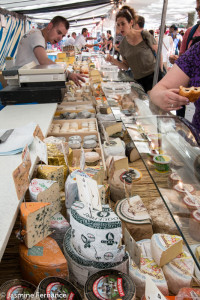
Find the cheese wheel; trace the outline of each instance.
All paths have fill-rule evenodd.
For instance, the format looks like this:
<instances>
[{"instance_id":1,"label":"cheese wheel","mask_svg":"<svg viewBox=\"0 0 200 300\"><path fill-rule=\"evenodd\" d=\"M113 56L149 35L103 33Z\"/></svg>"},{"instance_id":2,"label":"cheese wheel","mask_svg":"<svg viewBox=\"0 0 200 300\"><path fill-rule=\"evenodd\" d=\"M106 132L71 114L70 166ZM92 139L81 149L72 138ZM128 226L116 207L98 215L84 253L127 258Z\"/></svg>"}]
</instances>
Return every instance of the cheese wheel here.
<instances>
[{"instance_id":1,"label":"cheese wheel","mask_svg":"<svg viewBox=\"0 0 200 300\"><path fill-rule=\"evenodd\" d=\"M67 262L60 248L54 239L47 237L38 243L33 247L29 250L24 244L20 244L19 249L21 270L22 276L28 280L33 284L38 285L41 280L49 276L58 276L62 278L68 277L68 267Z\"/></svg>"},{"instance_id":2,"label":"cheese wheel","mask_svg":"<svg viewBox=\"0 0 200 300\"><path fill-rule=\"evenodd\" d=\"M36 286L29 282L24 280L16 279L11 280L7 281L0 286L0 298L1 300L14 299L29 299L33 297L36 289ZM30 298L28 297L26 296L30 296Z\"/></svg>"}]
</instances>

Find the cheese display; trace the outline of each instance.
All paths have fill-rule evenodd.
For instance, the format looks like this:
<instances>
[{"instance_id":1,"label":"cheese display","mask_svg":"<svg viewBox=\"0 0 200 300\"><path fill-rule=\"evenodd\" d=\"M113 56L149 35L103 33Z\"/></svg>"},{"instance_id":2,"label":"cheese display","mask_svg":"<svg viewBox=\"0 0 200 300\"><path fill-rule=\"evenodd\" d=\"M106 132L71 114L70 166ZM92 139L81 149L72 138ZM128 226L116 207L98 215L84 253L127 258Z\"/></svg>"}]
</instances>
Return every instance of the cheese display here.
<instances>
[{"instance_id":1,"label":"cheese display","mask_svg":"<svg viewBox=\"0 0 200 300\"><path fill-rule=\"evenodd\" d=\"M20 244L19 250L20 256L20 263L22 276L28 280L33 284L38 285L41 280L49 276L57 276L63 278L68 278L68 267L67 262L60 248L55 240L50 237L47 237L41 241L31 248L29 250L24 244Z\"/></svg>"},{"instance_id":2,"label":"cheese display","mask_svg":"<svg viewBox=\"0 0 200 300\"><path fill-rule=\"evenodd\" d=\"M152 256L153 258L156 262L158 266L163 266L172 260L177 256L182 253L182 245L183 241L181 237L180 236L164 234L154 234L151 239L151 246Z\"/></svg>"},{"instance_id":3,"label":"cheese display","mask_svg":"<svg viewBox=\"0 0 200 300\"><path fill-rule=\"evenodd\" d=\"M37 171L37 177L41 179L44 179L56 181L58 182L61 191L62 190L64 189L64 171L62 166L58 166L44 165L39 165Z\"/></svg>"},{"instance_id":4,"label":"cheese display","mask_svg":"<svg viewBox=\"0 0 200 300\"><path fill-rule=\"evenodd\" d=\"M115 171L119 170L124 169L128 170L129 168L128 162L128 158L124 156L108 156L108 158L106 160L106 167L108 171L110 164L110 163L113 157L114 161L114 167Z\"/></svg>"},{"instance_id":5,"label":"cheese display","mask_svg":"<svg viewBox=\"0 0 200 300\"><path fill-rule=\"evenodd\" d=\"M35 202L47 202L52 204L51 209L52 207L52 215L54 215L55 214L61 210L61 203L58 183L55 181L34 178L31 182L29 186L30 201Z\"/></svg>"},{"instance_id":6,"label":"cheese display","mask_svg":"<svg viewBox=\"0 0 200 300\"><path fill-rule=\"evenodd\" d=\"M64 236L66 232L70 225L61 213L57 213L51 218L50 225L50 229L52 232L53 233L49 236L52 238L57 242L61 250L63 250L63 242Z\"/></svg>"},{"instance_id":7,"label":"cheese display","mask_svg":"<svg viewBox=\"0 0 200 300\"><path fill-rule=\"evenodd\" d=\"M104 271L100 271L95 274L90 276L87 281L85 285L84 292L85 300L104 299L116 299L131 300L135 300L136 298L136 288L134 283L129 276L121 272L114 270L102 270Z\"/></svg>"},{"instance_id":8,"label":"cheese display","mask_svg":"<svg viewBox=\"0 0 200 300\"><path fill-rule=\"evenodd\" d=\"M34 202L25 202L27 203L22 203L20 207L20 216L21 218L22 228L24 232L24 239L25 245L29 248L31 248L35 245L40 241L46 237L51 233L49 229L50 220L52 216L52 211L50 203Z\"/></svg>"},{"instance_id":9,"label":"cheese display","mask_svg":"<svg viewBox=\"0 0 200 300\"><path fill-rule=\"evenodd\" d=\"M29 282L24 280L18 279L14 279L12 280L6 281L5 283L0 286L0 298L1 300L14 299L20 298L21 299L31 299L34 295L35 289L36 291L36 286Z\"/></svg>"},{"instance_id":10,"label":"cheese display","mask_svg":"<svg viewBox=\"0 0 200 300\"><path fill-rule=\"evenodd\" d=\"M83 203L81 202L75 202L71 207L70 224L72 228L72 235L71 242L73 247L77 253L87 259L100 262L115 262L122 261L124 254L124 246L120 246L121 242L122 234L121 222L117 215L110 209L108 205L105 205L102 207L103 211L91 210Z\"/></svg>"},{"instance_id":11,"label":"cheese display","mask_svg":"<svg viewBox=\"0 0 200 300\"><path fill-rule=\"evenodd\" d=\"M109 144L106 142L104 142L103 147L104 155L106 160L108 156L125 156L125 145L123 141L119 138L117 138L110 141Z\"/></svg>"},{"instance_id":12,"label":"cheese display","mask_svg":"<svg viewBox=\"0 0 200 300\"><path fill-rule=\"evenodd\" d=\"M57 299L76 300L82 300L82 298L79 292L78 291L72 283L62 278L54 276L50 277L48 277L44 279L40 282L36 292L34 298L38 300L47 299Z\"/></svg>"},{"instance_id":13,"label":"cheese display","mask_svg":"<svg viewBox=\"0 0 200 300\"><path fill-rule=\"evenodd\" d=\"M163 294L164 295L169 295L168 287L167 282L164 275L161 267L159 267L153 259L148 257L141 257L141 265L139 269L136 264L132 261L130 262L129 269L129 275L132 279L136 286L136 293L137 297L141 297L144 295L145 287L146 275L149 275L153 281L159 289Z\"/></svg>"},{"instance_id":14,"label":"cheese display","mask_svg":"<svg viewBox=\"0 0 200 300\"><path fill-rule=\"evenodd\" d=\"M71 228L69 228L64 238L64 254L68 262L69 272L69 277L70 281L79 286L84 286L89 276L101 270L106 269L115 269L127 274L128 270L128 256L126 253L124 256L122 260L123 261L115 262L104 262L92 261L91 259L87 259L77 253L73 247L71 242L71 238L73 234L73 232Z\"/></svg>"},{"instance_id":15,"label":"cheese display","mask_svg":"<svg viewBox=\"0 0 200 300\"><path fill-rule=\"evenodd\" d=\"M132 196L133 192L134 183L142 178L142 173L137 169L133 168L129 168L129 170L123 169L116 171L115 171L111 180L109 178L108 182L110 185L111 197L112 201L116 202L119 200L126 198L125 185L126 187L126 189L130 197Z\"/></svg>"},{"instance_id":16,"label":"cheese display","mask_svg":"<svg viewBox=\"0 0 200 300\"><path fill-rule=\"evenodd\" d=\"M192 282L192 278L194 271L194 261L190 254L185 251L178 256L167 264L163 266L163 271L168 284L169 289L172 293L177 294L181 288L186 287L190 287Z\"/></svg>"},{"instance_id":17,"label":"cheese display","mask_svg":"<svg viewBox=\"0 0 200 300\"><path fill-rule=\"evenodd\" d=\"M140 197L138 195L127 199L128 198L118 201L115 208L116 213L121 220L122 222L123 227L127 228L127 229L131 235L136 241L141 240L141 236L145 239L151 238L153 234L152 225L151 219Z\"/></svg>"}]
</instances>

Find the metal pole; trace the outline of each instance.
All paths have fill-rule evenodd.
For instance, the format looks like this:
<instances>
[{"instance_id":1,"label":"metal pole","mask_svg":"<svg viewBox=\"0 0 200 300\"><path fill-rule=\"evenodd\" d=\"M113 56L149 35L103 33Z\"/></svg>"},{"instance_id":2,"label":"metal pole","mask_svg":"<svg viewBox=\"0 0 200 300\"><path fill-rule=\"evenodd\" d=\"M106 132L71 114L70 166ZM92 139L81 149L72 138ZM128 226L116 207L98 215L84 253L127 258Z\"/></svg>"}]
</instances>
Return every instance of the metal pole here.
<instances>
[{"instance_id":1,"label":"metal pole","mask_svg":"<svg viewBox=\"0 0 200 300\"><path fill-rule=\"evenodd\" d=\"M160 64L160 60L162 48L164 32L164 28L166 19L166 14L167 10L168 0L164 0L163 3L163 7L161 21L160 33L159 37L158 50L156 58L156 63L155 67L154 72L153 87L158 81L159 70Z\"/></svg>"}]
</instances>

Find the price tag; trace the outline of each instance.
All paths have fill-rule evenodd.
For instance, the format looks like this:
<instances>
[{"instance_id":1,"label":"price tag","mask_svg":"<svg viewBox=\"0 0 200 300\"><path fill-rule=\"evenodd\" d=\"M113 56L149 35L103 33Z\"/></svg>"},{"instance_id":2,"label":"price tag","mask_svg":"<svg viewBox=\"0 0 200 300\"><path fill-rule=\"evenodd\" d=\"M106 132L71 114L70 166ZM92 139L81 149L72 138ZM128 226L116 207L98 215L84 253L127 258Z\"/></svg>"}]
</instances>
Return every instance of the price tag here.
<instances>
[{"instance_id":1,"label":"price tag","mask_svg":"<svg viewBox=\"0 0 200 300\"><path fill-rule=\"evenodd\" d=\"M128 251L131 258L140 269L140 267L141 250L139 247L136 242L130 234L128 230L125 227L124 234L124 239L126 250Z\"/></svg>"},{"instance_id":2,"label":"price tag","mask_svg":"<svg viewBox=\"0 0 200 300\"><path fill-rule=\"evenodd\" d=\"M81 146L81 150L80 165L80 169L83 171L85 167L85 153L82 147Z\"/></svg>"},{"instance_id":3,"label":"price tag","mask_svg":"<svg viewBox=\"0 0 200 300\"><path fill-rule=\"evenodd\" d=\"M89 206L88 207L92 209L96 209L101 211L102 209L101 201L98 189L98 186L96 181L90 178L86 178L82 176L78 175L76 177L78 189L79 197L80 201L81 201Z\"/></svg>"},{"instance_id":4,"label":"price tag","mask_svg":"<svg viewBox=\"0 0 200 300\"><path fill-rule=\"evenodd\" d=\"M36 146L36 151L37 155L41 161L45 163L47 165L48 165L48 161L47 148L46 144L42 141L36 136L35 138Z\"/></svg>"},{"instance_id":5,"label":"price tag","mask_svg":"<svg viewBox=\"0 0 200 300\"><path fill-rule=\"evenodd\" d=\"M26 145L22 152L22 161L27 163L29 169L30 171L31 165L31 161L30 154L29 150L28 145Z\"/></svg>"},{"instance_id":6,"label":"price tag","mask_svg":"<svg viewBox=\"0 0 200 300\"><path fill-rule=\"evenodd\" d=\"M111 160L112 161L110 161L108 173L109 173L109 179L111 180L113 177L115 171L114 158L113 156Z\"/></svg>"},{"instance_id":7,"label":"price tag","mask_svg":"<svg viewBox=\"0 0 200 300\"><path fill-rule=\"evenodd\" d=\"M36 137L38 137L42 142L44 140L44 136L40 127L38 126L40 125L37 125L34 132L33 131L33 136Z\"/></svg>"},{"instance_id":8,"label":"price tag","mask_svg":"<svg viewBox=\"0 0 200 300\"><path fill-rule=\"evenodd\" d=\"M164 296L157 287L149 275L146 274L145 292L145 296L146 300L166 300L166 298Z\"/></svg>"},{"instance_id":9,"label":"price tag","mask_svg":"<svg viewBox=\"0 0 200 300\"><path fill-rule=\"evenodd\" d=\"M62 150L64 157L65 162L68 168L69 173L70 172L69 163L68 165L68 160L69 148L67 143L62 142L62 145L61 143Z\"/></svg>"},{"instance_id":10,"label":"price tag","mask_svg":"<svg viewBox=\"0 0 200 300\"><path fill-rule=\"evenodd\" d=\"M29 186L29 172L30 168L29 167L29 163L27 162L22 162L13 172L13 178L15 185L16 190L18 199L21 200L24 196L25 192L28 190Z\"/></svg>"}]
</instances>

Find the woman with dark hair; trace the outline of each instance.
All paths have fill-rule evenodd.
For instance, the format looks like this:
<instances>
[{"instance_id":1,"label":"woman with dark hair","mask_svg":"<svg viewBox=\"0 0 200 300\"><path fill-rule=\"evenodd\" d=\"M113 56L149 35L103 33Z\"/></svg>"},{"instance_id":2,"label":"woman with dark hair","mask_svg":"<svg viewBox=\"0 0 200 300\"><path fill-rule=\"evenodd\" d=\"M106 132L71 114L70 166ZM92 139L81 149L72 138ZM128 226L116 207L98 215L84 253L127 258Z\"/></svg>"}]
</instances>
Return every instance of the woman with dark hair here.
<instances>
[{"instance_id":1,"label":"woman with dark hair","mask_svg":"<svg viewBox=\"0 0 200 300\"><path fill-rule=\"evenodd\" d=\"M124 59L120 62L109 55L106 60L116 65L121 69L127 70L130 68L133 74L136 81L141 84L146 92L152 88L154 74L154 70L156 61L155 53L157 53L157 43L153 36L147 31L142 31L134 29L134 25L136 24L137 20L136 14L134 10L128 6L123 6L119 11L116 16L117 28L124 37L119 47L121 56ZM159 76L159 80L161 79L163 74L160 72ZM162 61L161 63L161 71L162 69Z\"/></svg>"}]
</instances>

